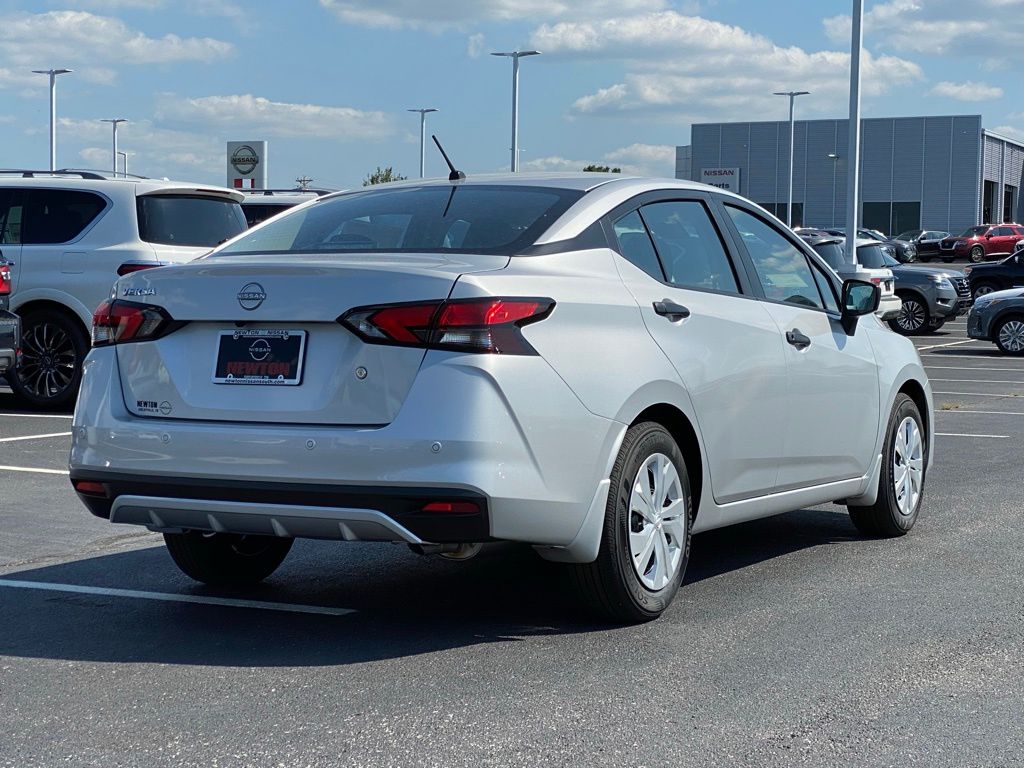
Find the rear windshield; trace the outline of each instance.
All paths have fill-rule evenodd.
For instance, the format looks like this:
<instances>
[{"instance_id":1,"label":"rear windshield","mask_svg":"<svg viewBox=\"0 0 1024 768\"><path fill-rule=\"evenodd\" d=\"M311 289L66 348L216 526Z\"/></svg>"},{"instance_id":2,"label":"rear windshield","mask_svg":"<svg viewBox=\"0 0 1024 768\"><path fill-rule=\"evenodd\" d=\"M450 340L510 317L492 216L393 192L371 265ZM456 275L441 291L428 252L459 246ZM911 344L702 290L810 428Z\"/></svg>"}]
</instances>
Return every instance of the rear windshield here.
<instances>
[{"instance_id":1,"label":"rear windshield","mask_svg":"<svg viewBox=\"0 0 1024 768\"><path fill-rule=\"evenodd\" d=\"M959 237L975 237L984 235L988 230L989 228L985 226L975 226L967 229L960 234Z\"/></svg>"},{"instance_id":2,"label":"rear windshield","mask_svg":"<svg viewBox=\"0 0 1024 768\"><path fill-rule=\"evenodd\" d=\"M323 199L312 205L286 214L224 247L218 253L263 253L284 252L307 253L356 251L362 253L385 252L468 252L490 254L510 254L530 245L581 196L583 192L543 187L484 185L475 184L414 187L370 190Z\"/></svg>"},{"instance_id":3,"label":"rear windshield","mask_svg":"<svg viewBox=\"0 0 1024 768\"><path fill-rule=\"evenodd\" d=\"M213 247L246 230L247 226L246 220L239 204L233 201L201 196L167 195L147 195L137 198L139 233L143 241L156 244L188 246Z\"/></svg>"},{"instance_id":4,"label":"rear windshield","mask_svg":"<svg viewBox=\"0 0 1024 768\"><path fill-rule=\"evenodd\" d=\"M868 269L877 269L885 267L884 253L879 245L866 245L857 248L857 259L860 265Z\"/></svg>"},{"instance_id":5,"label":"rear windshield","mask_svg":"<svg viewBox=\"0 0 1024 768\"><path fill-rule=\"evenodd\" d=\"M846 262L842 245L836 242L826 242L813 246L814 249L828 265L838 272L843 269Z\"/></svg>"}]
</instances>

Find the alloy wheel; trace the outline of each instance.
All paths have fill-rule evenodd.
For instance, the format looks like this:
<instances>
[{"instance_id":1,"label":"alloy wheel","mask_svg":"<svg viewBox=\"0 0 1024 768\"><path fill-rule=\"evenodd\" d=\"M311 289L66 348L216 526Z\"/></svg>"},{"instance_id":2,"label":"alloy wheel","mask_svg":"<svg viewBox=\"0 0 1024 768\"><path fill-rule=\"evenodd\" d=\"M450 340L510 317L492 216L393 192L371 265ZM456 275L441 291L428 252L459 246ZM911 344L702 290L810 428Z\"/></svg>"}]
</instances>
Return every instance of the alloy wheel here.
<instances>
[{"instance_id":1,"label":"alloy wheel","mask_svg":"<svg viewBox=\"0 0 1024 768\"><path fill-rule=\"evenodd\" d=\"M1000 328L998 335L999 346L1005 350L1012 353L1017 354L1024 352L1024 321L1014 319L1006 322Z\"/></svg>"},{"instance_id":2,"label":"alloy wheel","mask_svg":"<svg viewBox=\"0 0 1024 768\"><path fill-rule=\"evenodd\" d=\"M971 249L969 256L970 261L974 263L978 263L984 261L984 249L980 246L976 246Z\"/></svg>"},{"instance_id":3,"label":"alloy wheel","mask_svg":"<svg viewBox=\"0 0 1024 768\"><path fill-rule=\"evenodd\" d=\"M919 301L912 299L903 299L902 306L896 321L900 329L908 333L914 333L920 330L927 322L927 310Z\"/></svg>"},{"instance_id":4,"label":"alloy wheel","mask_svg":"<svg viewBox=\"0 0 1024 768\"><path fill-rule=\"evenodd\" d=\"M977 298L986 295L995 291L995 289L992 285L984 284L977 287L974 291L974 297Z\"/></svg>"},{"instance_id":5,"label":"alloy wheel","mask_svg":"<svg viewBox=\"0 0 1024 768\"><path fill-rule=\"evenodd\" d=\"M43 321L27 327L22 335L22 357L17 373L22 386L39 399L55 398L61 394L73 383L78 357L73 340L65 329L56 324Z\"/></svg>"},{"instance_id":6,"label":"alloy wheel","mask_svg":"<svg viewBox=\"0 0 1024 768\"><path fill-rule=\"evenodd\" d=\"M897 506L901 515L908 517L914 513L919 502L923 485L924 459L924 445L919 426L915 419L908 416L900 424L893 443L893 484Z\"/></svg>"},{"instance_id":7,"label":"alloy wheel","mask_svg":"<svg viewBox=\"0 0 1024 768\"><path fill-rule=\"evenodd\" d=\"M650 456L642 463L633 482L629 503L629 539L630 559L641 582L648 590L657 591L667 586L676 575L686 546L687 524L686 499L678 471L667 455L657 453Z\"/></svg>"}]
</instances>

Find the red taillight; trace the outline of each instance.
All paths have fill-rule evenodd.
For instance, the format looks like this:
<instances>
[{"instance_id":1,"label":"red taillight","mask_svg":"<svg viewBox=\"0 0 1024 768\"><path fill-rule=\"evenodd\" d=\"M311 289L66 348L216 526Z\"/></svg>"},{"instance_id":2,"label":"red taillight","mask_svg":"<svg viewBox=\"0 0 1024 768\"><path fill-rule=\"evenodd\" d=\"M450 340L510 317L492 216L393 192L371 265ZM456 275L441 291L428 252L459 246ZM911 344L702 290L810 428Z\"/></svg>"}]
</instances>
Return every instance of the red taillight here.
<instances>
[{"instance_id":1,"label":"red taillight","mask_svg":"<svg viewBox=\"0 0 1024 768\"><path fill-rule=\"evenodd\" d=\"M117 270L117 275L122 276L148 269L159 267L162 264L149 262L127 262L120 265Z\"/></svg>"},{"instance_id":2,"label":"red taillight","mask_svg":"<svg viewBox=\"0 0 1024 768\"><path fill-rule=\"evenodd\" d=\"M522 335L520 327L547 318L556 303L548 298L496 298L470 299L358 308L346 313L339 321L369 343L405 345L447 350L500 354L536 354Z\"/></svg>"},{"instance_id":3,"label":"red taillight","mask_svg":"<svg viewBox=\"0 0 1024 768\"><path fill-rule=\"evenodd\" d=\"M10 295L12 288L12 280L10 267L7 263L0 262L0 295Z\"/></svg>"},{"instance_id":4,"label":"red taillight","mask_svg":"<svg viewBox=\"0 0 1024 768\"><path fill-rule=\"evenodd\" d=\"M883 281L883 279L878 277L872 277L871 279L870 277L870 282L876 285L880 285Z\"/></svg>"},{"instance_id":5,"label":"red taillight","mask_svg":"<svg viewBox=\"0 0 1024 768\"><path fill-rule=\"evenodd\" d=\"M106 488L102 483L91 481L74 480L72 483L75 490L79 493L85 495L101 497L107 497L107 492Z\"/></svg>"},{"instance_id":6,"label":"red taillight","mask_svg":"<svg viewBox=\"0 0 1024 768\"><path fill-rule=\"evenodd\" d=\"M465 514L475 514L479 512L479 507L476 503L470 502L433 502L424 506L422 511L428 513Z\"/></svg>"},{"instance_id":7,"label":"red taillight","mask_svg":"<svg viewBox=\"0 0 1024 768\"><path fill-rule=\"evenodd\" d=\"M115 300L106 300L97 308L93 315L92 344L95 347L134 341L152 340L166 334L174 325L174 321L164 309L159 307Z\"/></svg>"}]
</instances>

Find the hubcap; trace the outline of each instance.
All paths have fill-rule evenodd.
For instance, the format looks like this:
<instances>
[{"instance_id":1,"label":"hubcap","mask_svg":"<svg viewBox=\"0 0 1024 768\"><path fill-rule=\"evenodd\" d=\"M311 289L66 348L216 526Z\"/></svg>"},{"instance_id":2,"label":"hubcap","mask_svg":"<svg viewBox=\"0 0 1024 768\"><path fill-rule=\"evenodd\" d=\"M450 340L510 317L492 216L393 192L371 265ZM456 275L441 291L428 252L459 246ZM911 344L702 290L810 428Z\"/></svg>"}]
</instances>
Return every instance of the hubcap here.
<instances>
[{"instance_id":1,"label":"hubcap","mask_svg":"<svg viewBox=\"0 0 1024 768\"><path fill-rule=\"evenodd\" d=\"M680 478L675 466L667 456L661 453L650 455L641 466L633 482L629 504L629 542L631 559L634 568L643 585L653 591L661 590L670 583L678 571L686 544L687 516L688 512Z\"/></svg>"},{"instance_id":2,"label":"hubcap","mask_svg":"<svg viewBox=\"0 0 1024 768\"><path fill-rule=\"evenodd\" d=\"M895 437L893 451L893 482L896 501L900 514L904 516L911 516L916 509L921 495L924 466L923 451L924 447L920 429L916 420L908 416L900 423Z\"/></svg>"},{"instance_id":3,"label":"hubcap","mask_svg":"<svg viewBox=\"0 0 1024 768\"><path fill-rule=\"evenodd\" d=\"M926 314L925 309L921 303L911 299L904 299L902 305L900 312L897 318L897 323L902 330L912 332L919 330L926 323Z\"/></svg>"},{"instance_id":4,"label":"hubcap","mask_svg":"<svg viewBox=\"0 0 1024 768\"><path fill-rule=\"evenodd\" d=\"M982 285L977 288L974 293L975 297L983 296L988 294L994 292L994 287L987 285Z\"/></svg>"},{"instance_id":5,"label":"hubcap","mask_svg":"<svg viewBox=\"0 0 1024 768\"><path fill-rule=\"evenodd\" d=\"M22 385L35 396L44 399L59 396L72 382L77 361L77 354L71 338L67 332L58 325L44 322L27 327L22 337L22 357L17 373Z\"/></svg>"},{"instance_id":6,"label":"hubcap","mask_svg":"<svg viewBox=\"0 0 1024 768\"><path fill-rule=\"evenodd\" d=\"M1002 325L1000 329L998 338L1001 346L1005 349L1011 352L1018 353L1024 351L1024 322L1017 320L1010 320Z\"/></svg>"}]
</instances>

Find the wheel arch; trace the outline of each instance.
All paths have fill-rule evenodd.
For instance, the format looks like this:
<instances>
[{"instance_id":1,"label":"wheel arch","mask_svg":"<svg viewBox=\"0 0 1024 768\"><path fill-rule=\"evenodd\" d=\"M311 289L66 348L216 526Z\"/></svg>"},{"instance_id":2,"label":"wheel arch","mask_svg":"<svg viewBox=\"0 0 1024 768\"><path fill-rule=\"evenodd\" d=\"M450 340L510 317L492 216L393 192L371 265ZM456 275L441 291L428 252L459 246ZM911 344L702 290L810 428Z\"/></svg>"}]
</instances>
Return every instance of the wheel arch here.
<instances>
[{"instance_id":1,"label":"wheel arch","mask_svg":"<svg viewBox=\"0 0 1024 768\"><path fill-rule=\"evenodd\" d=\"M691 488L693 516L695 520L700 508L703 488L704 463L700 443L695 428L684 412L677 407L668 403L658 403L649 406L639 413L632 421L630 426L646 421L655 422L662 425L671 435L680 449L686 462Z\"/></svg>"},{"instance_id":2,"label":"wheel arch","mask_svg":"<svg viewBox=\"0 0 1024 768\"><path fill-rule=\"evenodd\" d=\"M931 437L933 416L930 411L928 398L923 386L915 379L909 379L900 386L897 394L906 394L915 404L924 422L925 434ZM928 449L931 451L931 442L929 439Z\"/></svg>"},{"instance_id":3,"label":"wheel arch","mask_svg":"<svg viewBox=\"0 0 1024 768\"><path fill-rule=\"evenodd\" d=\"M45 311L60 314L75 321L88 338L91 333L91 328L83 322L82 318L76 310L58 301L47 298L41 298L30 300L18 305L15 310L22 318L34 312Z\"/></svg>"}]
</instances>

